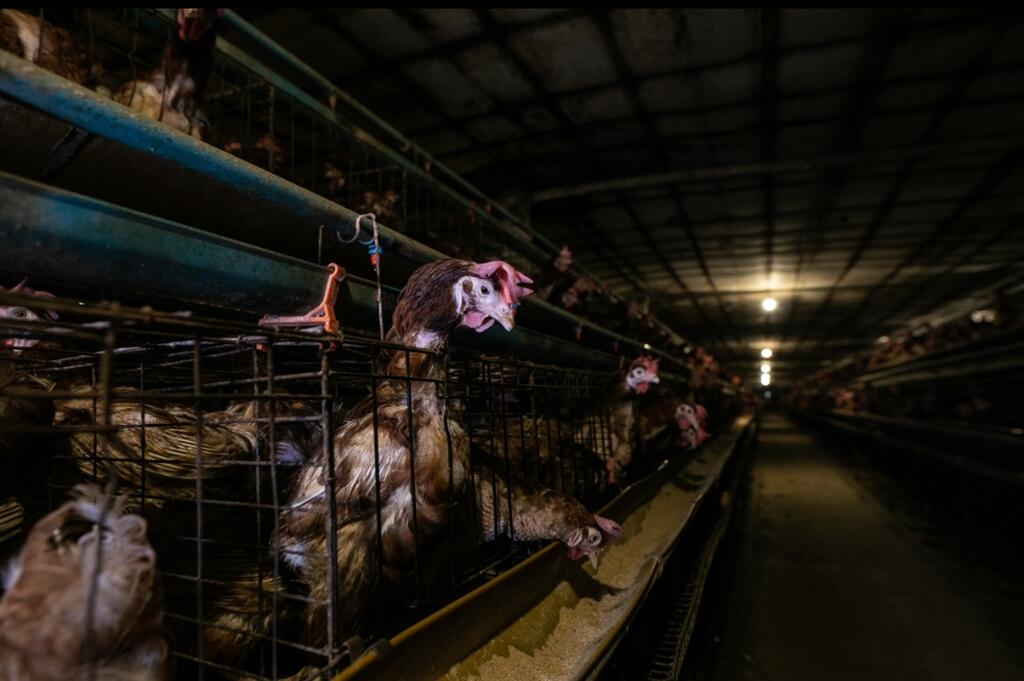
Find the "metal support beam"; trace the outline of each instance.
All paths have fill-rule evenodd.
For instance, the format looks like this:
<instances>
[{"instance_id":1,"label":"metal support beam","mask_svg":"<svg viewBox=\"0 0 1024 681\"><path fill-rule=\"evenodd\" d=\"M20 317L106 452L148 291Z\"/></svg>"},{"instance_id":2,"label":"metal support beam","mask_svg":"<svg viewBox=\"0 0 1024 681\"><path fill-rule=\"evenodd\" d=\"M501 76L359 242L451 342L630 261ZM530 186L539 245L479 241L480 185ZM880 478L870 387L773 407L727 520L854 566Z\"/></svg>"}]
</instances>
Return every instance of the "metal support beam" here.
<instances>
[{"instance_id":1,"label":"metal support beam","mask_svg":"<svg viewBox=\"0 0 1024 681\"><path fill-rule=\"evenodd\" d=\"M759 123L760 127L760 150L762 163L772 163L776 156L775 141L777 137L778 81L779 57L778 53L779 37L781 26L781 11L775 8L761 9L761 39L762 43L760 109ZM773 271L775 215L775 187L774 176L765 173L762 177L763 200L765 220L765 238L766 276L770 279Z\"/></svg>"},{"instance_id":2,"label":"metal support beam","mask_svg":"<svg viewBox=\"0 0 1024 681\"><path fill-rule=\"evenodd\" d=\"M0 50L0 93L58 117L82 129L144 153L165 158L188 170L211 178L259 201L283 207L313 225L323 224L347 238L354 234L354 224L357 214L319 195L304 189L221 150L193 138L77 85L10 53ZM380 226L380 237L385 246L419 263L443 257L440 252L423 245L385 226Z\"/></svg>"},{"instance_id":3,"label":"metal support beam","mask_svg":"<svg viewBox=\"0 0 1024 681\"><path fill-rule=\"evenodd\" d=\"M662 81L684 81L702 75L714 79L716 71L740 69L751 66L760 56L759 49L718 61L680 64L674 63L662 69L657 69L634 75L636 86ZM1006 21L1000 14L979 10L973 15L966 16L958 13L917 18L913 30L924 32L993 25ZM790 46L779 45L779 56L813 59L822 52L850 48L877 37L874 32L798 43ZM394 64L405 64L464 51L493 41L491 35L484 31L440 45L433 46L394 58ZM561 97L582 99L604 95L621 87L622 83L616 77L597 82L566 88L558 93ZM720 110L757 106L756 98L721 101L705 106L665 110L669 113L702 116L709 116ZM893 87L934 84L945 79L943 74L893 75L886 80ZM843 94L846 90L845 84L839 82L831 85L787 92L787 96L824 97ZM540 25L544 18L518 22L507 27L510 32L529 32ZM514 106L526 110L546 103L542 97L533 96L517 101ZM491 113L484 111L461 117L461 121L470 124L486 119ZM408 132L416 136L434 133L441 129L439 125L428 125ZM586 13L595 14L594 10L580 10L571 16L567 13L550 18L552 26L559 18L573 20ZM680 20L681 39L693 42L687 34L690 30L684 14ZM364 72L348 79L351 84L366 76ZM614 117L606 120L617 124L629 119ZM695 100L699 102L704 99L698 95Z\"/></svg>"},{"instance_id":4,"label":"metal support beam","mask_svg":"<svg viewBox=\"0 0 1024 681\"><path fill-rule=\"evenodd\" d=\"M0 270L16 275L31 273L39 282L70 292L146 304L183 304L220 310L223 314L252 319L268 312L291 313L311 309L319 301L327 275L324 267L6 174L0 172L0 244ZM509 354L540 361L614 369L619 359L613 354L555 337L571 338L578 320L564 311L543 306L530 311L548 335L519 326L513 332L459 333L455 343L479 351ZM376 328L376 289L371 282L349 275L338 293L337 314L346 327ZM643 350L637 342L613 334L603 339L608 351L617 339L623 352ZM393 300L398 290L385 286L386 297ZM595 330L588 337L602 340L601 330ZM662 355L671 364L682 367L675 359Z\"/></svg>"},{"instance_id":5,"label":"metal support beam","mask_svg":"<svg viewBox=\"0 0 1024 681\"><path fill-rule=\"evenodd\" d=\"M492 205L500 215L522 227L522 221L504 207L495 203L482 192L395 128L382 119L282 46L231 10L225 10L224 19L228 26L236 30L271 56L307 80L326 102L332 95L344 107L350 110L386 135L396 148L410 150L410 155L430 163L433 173L443 176L458 187L479 200ZM533 234L535 238L539 237L543 240L542 235ZM550 242L545 245L555 248Z\"/></svg>"},{"instance_id":6,"label":"metal support beam","mask_svg":"<svg viewBox=\"0 0 1024 681\"><path fill-rule=\"evenodd\" d=\"M592 194L674 185L742 177L757 177L767 174L807 173L835 167L883 164L893 162L1001 153L1010 148L1024 147L1024 136L1014 135L978 139L964 142L929 145L916 145L879 150L827 155L823 156L711 167L623 178L543 190L533 194L530 199L534 204Z\"/></svg>"},{"instance_id":7,"label":"metal support beam","mask_svg":"<svg viewBox=\"0 0 1024 681\"><path fill-rule=\"evenodd\" d=\"M874 41L865 44L859 74L854 88L849 91L845 105L843 119L835 133L833 145L837 153L852 153L859 148L863 130L870 116L876 98L881 89L891 53L905 33L905 21L906 13L902 10L884 10L876 10L879 14L877 37ZM814 258L823 247L826 222L845 184L846 168L841 166L829 169L825 175L813 206L802 226L798 244L798 259L794 281L799 284L806 258L805 245L805 235L812 234ZM790 312L783 327L782 338L783 343L788 339L796 310L796 305L790 307ZM837 286L848 271L848 267L837 281ZM857 249L862 253L866 241Z\"/></svg>"},{"instance_id":8,"label":"metal support beam","mask_svg":"<svg viewBox=\"0 0 1024 681\"><path fill-rule=\"evenodd\" d=\"M861 314L874 299L879 290L895 278L928 250L935 241L964 216L970 206L986 194L1000 179L991 168L985 179L957 204L946 218L937 222L931 234L876 285L875 289L864 298L859 306L820 340L827 340L859 319ZM925 143L932 139L942 123L958 105L972 83L985 72L991 56L1012 22L1006 21L993 27L989 39L959 74L946 94L936 107L928 126L923 130L918 139L918 143ZM915 166L917 159L911 159L906 162L896 183L891 189L868 232L868 240L884 222L897 196L901 193ZM1018 166L1024 159L1020 144L1000 149L1001 158L994 168L1005 172ZM852 267L848 266L837 281L837 285ZM1020 10L1013 9L1008 18L1016 16Z\"/></svg>"},{"instance_id":9,"label":"metal support beam","mask_svg":"<svg viewBox=\"0 0 1024 681\"><path fill-rule=\"evenodd\" d=\"M353 236L356 213L336 203L116 103L0 49L0 93L58 117L98 136L110 139L137 151L167 160L214 183L229 187L243 198L259 205L270 204L285 211L297 221L308 224L311 229L323 225L347 238ZM560 328L575 329L579 324L590 330L586 337L610 350L617 341L624 353L631 348L638 354L643 351L642 343L626 338L581 319L562 309L536 299L526 299L523 316L547 320ZM382 224L379 238L386 249L415 263L424 263L447 257L444 253L424 245Z\"/></svg>"}]
</instances>

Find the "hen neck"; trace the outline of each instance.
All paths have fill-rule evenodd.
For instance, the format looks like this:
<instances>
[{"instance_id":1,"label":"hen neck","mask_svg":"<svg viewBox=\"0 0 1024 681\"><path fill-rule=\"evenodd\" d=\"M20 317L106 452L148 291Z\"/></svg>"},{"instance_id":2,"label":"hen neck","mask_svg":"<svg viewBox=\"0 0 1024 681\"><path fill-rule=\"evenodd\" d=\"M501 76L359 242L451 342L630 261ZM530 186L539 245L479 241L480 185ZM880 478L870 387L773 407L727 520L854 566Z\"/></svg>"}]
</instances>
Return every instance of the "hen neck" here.
<instances>
[{"instance_id":1,"label":"hen neck","mask_svg":"<svg viewBox=\"0 0 1024 681\"><path fill-rule=\"evenodd\" d=\"M401 381L406 376L414 378L437 379L442 378L444 363L441 356L447 348L448 340L448 333L417 327L406 331L403 335L389 334L388 341L417 349L406 351L395 349L385 350L382 356L386 369L385 373L393 380Z\"/></svg>"}]
</instances>

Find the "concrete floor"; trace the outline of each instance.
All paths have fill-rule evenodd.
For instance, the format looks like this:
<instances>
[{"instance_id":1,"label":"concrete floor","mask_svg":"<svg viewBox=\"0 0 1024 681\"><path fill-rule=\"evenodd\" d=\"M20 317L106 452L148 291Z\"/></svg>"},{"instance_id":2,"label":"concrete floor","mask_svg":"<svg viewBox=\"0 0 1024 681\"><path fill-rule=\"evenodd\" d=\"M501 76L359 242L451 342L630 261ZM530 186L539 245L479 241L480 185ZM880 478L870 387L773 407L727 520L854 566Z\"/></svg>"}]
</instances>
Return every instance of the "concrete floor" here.
<instances>
[{"instance_id":1,"label":"concrete floor","mask_svg":"<svg viewBox=\"0 0 1024 681\"><path fill-rule=\"evenodd\" d=\"M713 627L715 649L698 677L725 681L864 680L1024 680L1024 655L981 608L973 596L954 584L936 567L935 557L915 541L816 441L779 415L770 414L765 419L759 452L754 463L749 504L741 519L741 539L726 607Z\"/></svg>"}]
</instances>

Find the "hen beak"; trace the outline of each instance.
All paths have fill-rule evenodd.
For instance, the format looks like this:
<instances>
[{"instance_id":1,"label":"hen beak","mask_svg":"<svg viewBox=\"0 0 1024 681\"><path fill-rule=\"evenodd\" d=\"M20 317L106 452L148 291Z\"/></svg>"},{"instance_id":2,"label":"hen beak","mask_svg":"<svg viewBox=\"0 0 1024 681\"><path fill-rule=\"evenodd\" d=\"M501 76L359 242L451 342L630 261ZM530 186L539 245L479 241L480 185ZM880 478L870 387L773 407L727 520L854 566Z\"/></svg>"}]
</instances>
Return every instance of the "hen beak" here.
<instances>
[{"instance_id":1,"label":"hen beak","mask_svg":"<svg viewBox=\"0 0 1024 681\"><path fill-rule=\"evenodd\" d=\"M595 571L598 567L599 550L591 548L583 548L576 546L567 547L567 554L570 560L576 561L585 556Z\"/></svg>"},{"instance_id":2,"label":"hen beak","mask_svg":"<svg viewBox=\"0 0 1024 681\"><path fill-rule=\"evenodd\" d=\"M501 304L498 308L491 316L507 331L511 331L515 327L514 310L512 306L505 304Z\"/></svg>"}]
</instances>

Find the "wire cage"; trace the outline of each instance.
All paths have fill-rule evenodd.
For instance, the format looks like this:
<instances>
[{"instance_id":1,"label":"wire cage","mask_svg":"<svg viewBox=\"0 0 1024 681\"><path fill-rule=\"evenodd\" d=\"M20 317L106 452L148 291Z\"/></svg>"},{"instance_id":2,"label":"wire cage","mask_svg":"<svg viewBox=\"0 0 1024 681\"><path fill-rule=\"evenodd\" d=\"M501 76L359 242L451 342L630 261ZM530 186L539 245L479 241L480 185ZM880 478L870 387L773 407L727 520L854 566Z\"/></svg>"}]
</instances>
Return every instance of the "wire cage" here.
<instances>
[{"instance_id":1,"label":"wire cage","mask_svg":"<svg viewBox=\"0 0 1024 681\"><path fill-rule=\"evenodd\" d=\"M91 482L125 499L124 512L145 518L162 585L166 627L171 631L177 678L310 678L336 671L375 639L390 635L541 547L543 538L521 531L517 495L550 488L575 497L592 511L613 496L601 460L610 440L609 372L549 366L458 351L444 356L358 337L317 336L140 309L0 293L0 455L4 460L0 491L0 552L13 557L36 523L62 507L78 484ZM409 498L401 504L411 535L404 561L391 560L395 481L389 447L395 438L406 444ZM363 468L352 468L356 440L346 436L362 424L371 443ZM431 488L418 480L432 455L446 483ZM441 363L440 377L425 377L409 369L429 360ZM338 493L354 479L362 479L370 494ZM419 419L437 404L437 423ZM425 433L441 439L441 449L430 449ZM68 536L79 537L86 529L65 527ZM405 433L389 430L397 421L409 427ZM116 513L108 495L103 512Z\"/></svg>"},{"instance_id":2,"label":"wire cage","mask_svg":"<svg viewBox=\"0 0 1024 681\"><path fill-rule=\"evenodd\" d=\"M29 71L16 75L0 100L0 117L33 133L16 139L3 159L3 170L311 261L323 262L323 232L338 229L345 235L356 215L373 213L385 227L403 236L385 245L422 264L422 243L449 255L477 261L499 259L566 286L575 281L587 290L574 310L591 318L577 323L577 335L606 337L605 324L658 348L676 348L683 339L655 318L622 322L627 303L578 264L558 276L548 271L560 249L526 221L503 208L307 67L231 12L221 18L222 35L214 43L203 94L178 111L166 99L167 88L155 86L176 74L166 51L182 29L173 10L129 9L37 9L24 11L63 32L64 55L82 68L70 74L42 53L36 64L134 108L277 176L265 177L215 154L206 154L180 140L164 140L150 125L141 125L119 106L92 101L102 125L76 116L76 93ZM202 210L194 195L211 196L209 184L237 190L252 224L215 207ZM274 216L296 226L286 239L266 213L251 206L275 195L267 204ZM164 180L164 172L180 181L154 193L150 183ZM323 212L332 201L347 211L336 215ZM146 105L134 103L138 92L150 94ZM35 97L45 88L55 95L44 102ZM539 289L545 296L555 282L542 281ZM82 126L105 138L99 144ZM113 177L92 170L110 168ZM255 58L228 40L253 51ZM315 200L300 189L320 195Z\"/></svg>"},{"instance_id":3,"label":"wire cage","mask_svg":"<svg viewBox=\"0 0 1024 681\"><path fill-rule=\"evenodd\" d=\"M383 224L456 257L480 260L499 258L523 267L540 257L551 257L550 248L535 243L525 227L481 195L473 196L433 172L432 161L416 147L394 149L357 124L357 116L334 98L312 96L221 38L213 52L208 78L196 108L172 119L171 104L161 101L151 115L162 117L165 123L358 213L374 213ZM119 102L137 107L147 83L169 76L164 50L174 31L174 11L146 9L84 9L71 11L35 10L34 15L69 32L76 41L91 74L81 83L113 96ZM47 175L55 175L60 162L70 162L70 156L50 165Z\"/></svg>"}]
</instances>

